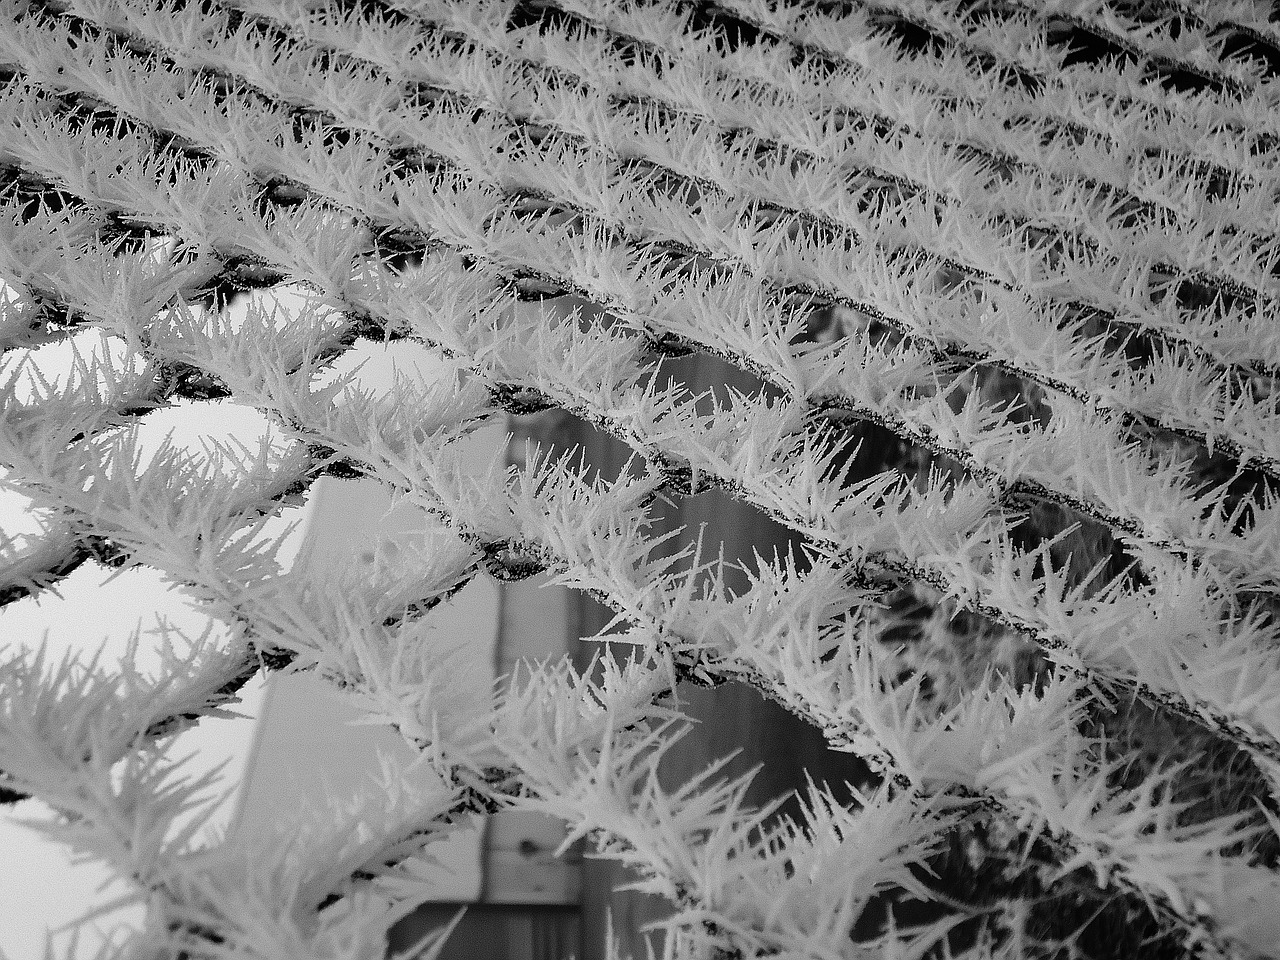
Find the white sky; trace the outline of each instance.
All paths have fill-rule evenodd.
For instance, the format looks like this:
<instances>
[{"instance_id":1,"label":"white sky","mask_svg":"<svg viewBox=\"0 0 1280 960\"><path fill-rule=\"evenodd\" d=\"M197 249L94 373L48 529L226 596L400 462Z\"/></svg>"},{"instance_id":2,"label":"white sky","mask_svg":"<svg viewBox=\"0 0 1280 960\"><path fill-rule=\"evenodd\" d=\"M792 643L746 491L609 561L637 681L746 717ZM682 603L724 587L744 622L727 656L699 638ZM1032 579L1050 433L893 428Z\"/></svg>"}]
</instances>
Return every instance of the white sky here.
<instances>
[{"instance_id":1,"label":"white sky","mask_svg":"<svg viewBox=\"0 0 1280 960\"><path fill-rule=\"evenodd\" d=\"M38 599L27 598L0 608L0 655L8 657L21 648L34 649L47 629L50 660L58 662L66 650L90 654L105 641L103 665L119 662L131 631L141 625L143 636L138 658L140 670L159 663L146 634L159 613L194 640L208 621L154 572L139 568L102 585L112 572L90 561L57 586L61 599L46 592ZM35 800L0 809L0 951L10 960L34 960L42 956L46 933L82 917L89 909L112 899L124 886L108 885L109 871L95 863L72 865L64 848L15 821L21 818L48 818L50 811ZM268 423L253 409L222 402L211 405L184 403L175 409L152 412L138 429L144 460L172 429L172 443L201 455L200 436L223 439L234 435L254 450ZM170 756L196 755L187 772L193 777L229 758L218 793L238 784L255 733L252 721L206 719L173 740ZM427 374L434 364L424 347L403 343L360 345L358 358L371 358L358 379L363 386L389 385L391 367ZM137 923L141 908L128 908L99 919L81 930L76 957L90 956L117 925ZM0 491L0 530L10 537L40 531L23 497ZM70 347L59 344L32 351L32 360L48 379L72 368ZM264 698L260 677L243 689L236 711L257 718ZM306 508L290 508L266 532L272 538L303 517ZM304 530L301 523L277 556L286 567L299 547ZM96 333L76 337L82 354L101 353L103 338ZM211 824L225 828L236 804L233 797L225 802ZM65 932L52 938L56 956L66 956L71 934ZM0 366L0 382L11 375L15 358L28 351L11 351L15 356ZM335 368L345 372L355 365L358 351L353 351ZM246 310L243 302L232 308L233 321ZM110 353L119 358L121 343L111 340ZM0 280L0 300L8 292ZM278 299L288 309L287 296Z\"/></svg>"}]
</instances>

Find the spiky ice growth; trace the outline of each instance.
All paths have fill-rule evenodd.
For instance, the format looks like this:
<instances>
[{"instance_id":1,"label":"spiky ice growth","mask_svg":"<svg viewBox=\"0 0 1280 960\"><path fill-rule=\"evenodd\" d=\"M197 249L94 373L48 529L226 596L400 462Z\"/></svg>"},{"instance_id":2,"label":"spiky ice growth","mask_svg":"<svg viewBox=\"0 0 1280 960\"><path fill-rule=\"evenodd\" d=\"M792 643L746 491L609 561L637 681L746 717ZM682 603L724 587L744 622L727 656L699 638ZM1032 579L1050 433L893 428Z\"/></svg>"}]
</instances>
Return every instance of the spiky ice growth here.
<instances>
[{"instance_id":1,"label":"spiky ice growth","mask_svg":"<svg viewBox=\"0 0 1280 960\"><path fill-rule=\"evenodd\" d=\"M7 645L0 672L0 796L41 798L61 814L58 837L132 881L148 905L148 927L122 951L133 957L381 957L387 928L415 904L415 855L469 811L515 806L554 813L674 904L665 944L671 957L1280 956L1280 627L1280 453L1277 196L1280 179L1280 29L1267 6L1246 0L807 3L550 0L0 0L0 339L8 362L62 339L98 333L124 346L128 364L78 367L24 401L9 378L0 414L3 479L49 521L40 537L2 536L0 595L7 603L51 588L87 560L152 567L196 596L233 639L168 653L159 679ZM226 704L257 670L315 669L416 745L439 788L413 787L389 772L386 809L338 810L275 851L203 846L169 828L204 788L160 756L163 737ZM847 805L814 786L801 824L744 806L745 781L704 778L665 792L653 770L686 725L671 693L684 680L748 682L866 760L879 778ZM539 569L613 607L633 652L583 675L564 662L527 670L489 698L461 694L448 655L423 635L421 616L477 575L507 579ZM423 548L323 589L284 572L262 527L323 475L374 478L448 525ZM745 592L726 588L721 561L671 556L651 531L653 504L716 486L802 537L803 555L758 561ZM638 460L614 481L546 451L477 479L463 471L454 442L500 414L558 408L631 446ZM224 398L257 408L290 439L286 450L137 459L135 425L168 402ZM418 341L448 360L449 377L375 396L316 379L360 339ZM758 389L706 398L656 374L673 354L711 355L756 378ZM226 321L231 293L290 282L310 292L295 314ZM905 899L938 900L940 920L917 926L868 922ZM850 447L891 437L874 470L847 471ZM576 309L530 310L526 301L563 297Z\"/></svg>"}]
</instances>

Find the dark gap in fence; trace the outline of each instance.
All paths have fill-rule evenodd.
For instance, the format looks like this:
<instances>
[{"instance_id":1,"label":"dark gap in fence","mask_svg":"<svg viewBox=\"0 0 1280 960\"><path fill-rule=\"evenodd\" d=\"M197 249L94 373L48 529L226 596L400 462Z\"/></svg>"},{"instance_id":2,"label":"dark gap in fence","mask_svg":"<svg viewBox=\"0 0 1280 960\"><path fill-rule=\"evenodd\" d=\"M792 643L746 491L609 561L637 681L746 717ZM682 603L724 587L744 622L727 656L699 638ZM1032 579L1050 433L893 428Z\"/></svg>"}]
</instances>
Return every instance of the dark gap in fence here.
<instances>
[{"instance_id":1,"label":"dark gap in fence","mask_svg":"<svg viewBox=\"0 0 1280 960\"><path fill-rule=\"evenodd\" d=\"M1108 211L1107 219L1126 230L1134 230L1153 215L1153 207L1148 203L1134 196L1130 196L1121 200ZM1105 188L1107 194L1111 199L1118 195L1109 188Z\"/></svg>"},{"instance_id":2,"label":"dark gap in fence","mask_svg":"<svg viewBox=\"0 0 1280 960\"><path fill-rule=\"evenodd\" d=\"M978 871L982 864L978 857L986 855L986 834L991 815L979 812L972 817L963 836L959 830L948 831L939 851L925 861L928 869L912 866L909 870L923 886L940 892L955 901L979 908L995 904L1003 897L1013 897L1023 892L1018 884L997 871ZM895 928L902 929L937 922L956 912L951 906L938 901L922 901L906 891L893 890L872 901L853 926L851 936L854 941L863 941L886 934L891 910ZM947 953L939 947L928 951L925 956L935 960L973 948L981 932L982 918L978 916L962 921L945 938Z\"/></svg>"},{"instance_id":3,"label":"dark gap in fence","mask_svg":"<svg viewBox=\"0 0 1280 960\"><path fill-rule=\"evenodd\" d=\"M967 610L929 584L913 582L888 591L881 599L885 610L879 641L884 648L897 651L902 670L896 679L900 683L919 677L921 702L938 716L959 703L961 698L984 684L988 666L1018 689L1031 688L1039 692L1054 669L1039 645L1018 631L994 622L982 614Z\"/></svg>"},{"instance_id":4,"label":"dark gap in fence","mask_svg":"<svg viewBox=\"0 0 1280 960\"><path fill-rule=\"evenodd\" d=\"M686 682L676 687L684 711L699 721L694 732L671 747L659 765L660 781L666 789L674 790L705 769L710 762L741 750L716 776L727 779L743 775L757 765L761 767L747 791L746 804L759 809L780 796L787 799L763 822L767 831L788 817L799 825L805 822L803 798L807 799L806 775L818 787L827 789L843 806L857 806L853 789L864 790L875 787L879 780L864 762L854 754L830 749L820 730L746 684L731 681L710 689Z\"/></svg>"},{"instance_id":5,"label":"dark gap in fence","mask_svg":"<svg viewBox=\"0 0 1280 960\"><path fill-rule=\"evenodd\" d=\"M322 130L323 144L326 149L344 148L350 145L356 133L351 128L330 124L321 119L317 125Z\"/></svg>"},{"instance_id":6,"label":"dark gap in fence","mask_svg":"<svg viewBox=\"0 0 1280 960\"><path fill-rule=\"evenodd\" d=\"M1144 369L1154 360L1159 350L1162 338L1157 334L1136 329L1131 326L1113 323L1109 318L1099 315L1085 320L1084 325L1090 336L1101 334L1105 336L1104 349L1112 355L1123 357L1129 368L1138 371Z\"/></svg>"},{"instance_id":7,"label":"dark gap in fence","mask_svg":"<svg viewBox=\"0 0 1280 960\"><path fill-rule=\"evenodd\" d=\"M382 264L397 272L404 272L423 264L428 247L421 238L409 231L389 228L379 231L373 236L371 253L378 258Z\"/></svg>"},{"instance_id":8,"label":"dark gap in fence","mask_svg":"<svg viewBox=\"0 0 1280 960\"><path fill-rule=\"evenodd\" d=\"M750 397L759 397L771 403L778 403L786 395L777 386L716 356L700 351L695 351L679 356L663 356L654 369L653 377L659 386L665 387L672 383L684 384L689 390L692 398L696 397L695 408L701 416L712 413L712 400L722 409L731 401L731 392Z\"/></svg>"},{"instance_id":9,"label":"dark gap in fence","mask_svg":"<svg viewBox=\"0 0 1280 960\"><path fill-rule=\"evenodd\" d=\"M0 342L0 359L12 349L32 349L49 342L71 335L74 323L61 306L36 292L26 290L24 298L26 302L24 306L17 306L10 302L7 334Z\"/></svg>"},{"instance_id":10,"label":"dark gap in fence","mask_svg":"<svg viewBox=\"0 0 1280 960\"><path fill-rule=\"evenodd\" d=\"M226 271L219 271L216 275L207 281L198 289L191 291L187 298L189 303L201 306L213 312L218 312L226 309L245 294L244 288Z\"/></svg>"},{"instance_id":11,"label":"dark gap in fence","mask_svg":"<svg viewBox=\"0 0 1280 960\"><path fill-rule=\"evenodd\" d=\"M1268 498L1280 501L1280 481L1255 467L1241 467L1238 458L1218 447L1211 454L1206 443L1186 439L1154 425L1135 421L1127 428L1131 439L1139 439L1161 456L1190 461L1189 480L1197 488L1203 490L1226 483L1223 507L1228 517L1239 511L1230 528L1233 536L1241 536L1254 524L1255 516L1250 501L1266 504Z\"/></svg>"},{"instance_id":12,"label":"dark gap in fence","mask_svg":"<svg viewBox=\"0 0 1280 960\"><path fill-rule=\"evenodd\" d=\"M827 16L836 17L847 17L863 5L857 0L812 0L812 6L819 12Z\"/></svg>"},{"instance_id":13,"label":"dark gap in fence","mask_svg":"<svg viewBox=\"0 0 1280 960\"><path fill-rule=\"evenodd\" d=\"M416 22L410 16L381 0L334 0L334 5L338 11L348 14L357 12L365 19L383 20L394 26L411 25Z\"/></svg>"},{"instance_id":14,"label":"dark gap in fence","mask_svg":"<svg viewBox=\"0 0 1280 960\"><path fill-rule=\"evenodd\" d=\"M1188 310L1215 310L1223 312L1239 308L1249 309L1258 306L1254 301L1221 286L1209 284L1200 279L1184 277L1177 277L1166 274L1168 278L1167 287L1172 289L1179 307Z\"/></svg>"},{"instance_id":15,"label":"dark gap in fence","mask_svg":"<svg viewBox=\"0 0 1280 960\"><path fill-rule=\"evenodd\" d=\"M627 66L645 68L651 71L656 78L661 78L664 73L667 54L647 50L644 45L622 35L609 33L603 37L618 61Z\"/></svg>"},{"instance_id":16,"label":"dark gap in fence","mask_svg":"<svg viewBox=\"0 0 1280 960\"><path fill-rule=\"evenodd\" d=\"M727 10L716 5L715 0L695 0L687 32L703 30L714 30L716 35L716 45L732 52L745 44L753 46L759 43L762 31L757 27Z\"/></svg>"},{"instance_id":17,"label":"dark gap in fence","mask_svg":"<svg viewBox=\"0 0 1280 960\"><path fill-rule=\"evenodd\" d=\"M1221 91L1225 84L1221 78L1161 57L1145 57L1114 39L1092 29L1087 25L1065 18L1049 18L1048 23L1051 45L1068 47L1068 52L1063 62L1064 66L1114 61L1122 67L1144 60L1150 77L1168 88L1181 92L1197 93L1207 89ZM1176 17L1171 23L1170 35L1176 37L1180 31L1180 22Z\"/></svg>"},{"instance_id":18,"label":"dark gap in fence","mask_svg":"<svg viewBox=\"0 0 1280 960\"><path fill-rule=\"evenodd\" d=\"M872 12L870 21L875 29L911 58L938 58L950 47L958 47L984 68L997 71L1001 82L1034 95L1043 87L1043 79L1015 63L1002 61L983 50L940 34L928 26L898 12L877 9Z\"/></svg>"},{"instance_id":19,"label":"dark gap in fence","mask_svg":"<svg viewBox=\"0 0 1280 960\"><path fill-rule=\"evenodd\" d=\"M119 211L111 210L103 216L98 232L99 239L105 244L116 244L118 252L122 254L137 254L145 250L148 245L157 238L163 238L167 236L153 224L127 218Z\"/></svg>"},{"instance_id":20,"label":"dark gap in fence","mask_svg":"<svg viewBox=\"0 0 1280 960\"><path fill-rule=\"evenodd\" d=\"M588 468L588 478L597 477L608 483L614 483L625 475L636 477L644 474L644 460L638 457L628 465L629 448L612 436L584 419L558 408L511 418L510 461L518 466L527 467L536 455L541 462L554 461L567 454L571 455L570 463L576 465L580 463ZM612 448L616 443L617 451L615 456L599 457L598 451Z\"/></svg>"},{"instance_id":21,"label":"dark gap in fence","mask_svg":"<svg viewBox=\"0 0 1280 960\"><path fill-rule=\"evenodd\" d=\"M806 538L771 519L755 506L715 488L691 497L677 498L670 504L656 501L650 511L655 521L654 532L662 534L683 526L683 530L655 555L669 555L696 544L701 532L702 544L699 559L702 564L717 559L723 550L723 580L725 589L736 597L748 592L750 581L747 571L757 568L753 551L757 551L767 561L773 561L775 550L780 558L789 557L801 573L809 566L803 548ZM675 570L684 571L692 569L693 561L691 556L676 566ZM710 584L710 574L703 573L698 584Z\"/></svg>"},{"instance_id":22,"label":"dark gap in fence","mask_svg":"<svg viewBox=\"0 0 1280 960\"><path fill-rule=\"evenodd\" d=\"M1162 86L1180 92L1198 93L1208 89L1216 90L1221 88L1221 83L1196 72L1165 65L1159 65L1154 68L1154 72L1161 77Z\"/></svg>"},{"instance_id":23,"label":"dark gap in fence","mask_svg":"<svg viewBox=\"0 0 1280 960\"><path fill-rule=\"evenodd\" d=\"M80 136L94 135L126 141L135 140L146 142L150 140L150 131L146 126L122 113L111 109L102 109L77 94L56 96L57 99L70 104L63 116L70 130Z\"/></svg>"},{"instance_id":24,"label":"dark gap in fence","mask_svg":"<svg viewBox=\"0 0 1280 960\"><path fill-rule=\"evenodd\" d=\"M30 797L31 795L22 791L8 788L4 786L0 786L0 807L7 805L14 804ZM3 775L3 771L0 771L0 775Z\"/></svg>"},{"instance_id":25,"label":"dark gap in fence","mask_svg":"<svg viewBox=\"0 0 1280 960\"><path fill-rule=\"evenodd\" d=\"M1060 571L1069 564L1066 580L1071 589L1081 585L1094 566L1100 562L1105 564L1086 588L1086 595L1091 596L1116 577L1124 576L1125 589L1132 590L1148 585L1148 580L1140 565L1133 560L1124 549L1123 543L1107 525L1063 505L1046 501L1034 501L1025 505L1030 516L1011 529L1011 541L1016 548L1025 553L1039 548L1078 522L1079 528L1048 548L1049 561L1054 569ZM1042 554L1036 561L1035 572L1036 577L1045 576L1044 559Z\"/></svg>"},{"instance_id":26,"label":"dark gap in fence","mask_svg":"<svg viewBox=\"0 0 1280 960\"><path fill-rule=\"evenodd\" d=\"M19 215L23 223L30 223L42 214L51 216L61 213L92 215L93 209L73 193L45 185L16 166L0 171L0 198L7 194L22 206Z\"/></svg>"},{"instance_id":27,"label":"dark gap in fence","mask_svg":"<svg viewBox=\"0 0 1280 960\"><path fill-rule=\"evenodd\" d=\"M508 32L532 28L536 28L540 35L549 30L560 31L570 27L580 20L572 14L538 0L524 0L514 6L507 20L506 27Z\"/></svg>"},{"instance_id":28,"label":"dark gap in fence","mask_svg":"<svg viewBox=\"0 0 1280 960\"><path fill-rule=\"evenodd\" d=\"M812 65L823 79L829 78L847 65L841 63L832 56L820 50L811 49L795 45L789 63L794 67L799 67L806 64Z\"/></svg>"},{"instance_id":29,"label":"dark gap in fence","mask_svg":"<svg viewBox=\"0 0 1280 960\"><path fill-rule=\"evenodd\" d=\"M972 815L967 829L949 833L941 851L928 862L936 877L914 869L919 880L974 908L994 907L1002 901L1024 901L1027 906L1024 944L1067 944L1078 930L1079 934L1069 956L1122 960L1183 960L1186 954L1176 929L1162 928L1140 897L1111 888L1099 889L1094 871L1083 867L1059 878L1054 868L1060 857L1043 838L1033 839L999 814L983 810ZM949 954L934 950L927 955L933 958L958 955L976 944L983 918L981 914L960 924L947 936ZM899 926L936 920L952 911L941 904L910 901L894 914Z\"/></svg>"},{"instance_id":30,"label":"dark gap in fence","mask_svg":"<svg viewBox=\"0 0 1280 960\"><path fill-rule=\"evenodd\" d=\"M1132 52L1104 37L1066 19L1051 17L1046 20L1046 31L1050 45L1067 50L1062 62L1063 68L1078 65L1102 64L1108 61L1117 61L1124 65L1136 63L1138 59Z\"/></svg>"},{"instance_id":31,"label":"dark gap in fence","mask_svg":"<svg viewBox=\"0 0 1280 960\"><path fill-rule=\"evenodd\" d=\"M269 267L265 267L252 259L236 255L227 259L218 274L203 287L194 291L198 296L202 289L208 292L212 302L229 304L254 291L269 289L288 280L288 273Z\"/></svg>"},{"instance_id":32,"label":"dark gap in fence","mask_svg":"<svg viewBox=\"0 0 1280 960\"><path fill-rule=\"evenodd\" d=\"M1241 536L1254 525L1256 517L1252 502L1265 504L1267 500L1280 501L1280 481L1255 468L1243 468L1236 476L1234 460L1216 452L1212 457L1205 456L1216 469L1216 474L1226 480L1229 470L1231 475L1228 483L1227 510L1234 510L1243 503L1239 516L1232 524L1231 531L1234 536Z\"/></svg>"},{"instance_id":33,"label":"dark gap in fence","mask_svg":"<svg viewBox=\"0 0 1280 960\"><path fill-rule=\"evenodd\" d=\"M1280 73L1280 47L1276 46L1275 42L1259 34L1254 34L1227 24L1220 24L1213 33L1226 33L1218 56L1223 60L1238 59L1249 59L1262 67L1264 79L1272 79Z\"/></svg>"},{"instance_id":34,"label":"dark gap in fence","mask_svg":"<svg viewBox=\"0 0 1280 960\"><path fill-rule=\"evenodd\" d=\"M870 420L824 417L811 425L810 434L817 456L828 455L830 459L820 479L844 490L890 469L898 468L909 476L914 475L920 464L919 451L913 444L882 425ZM926 458L933 456L923 451Z\"/></svg>"},{"instance_id":35,"label":"dark gap in fence","mask_svg":"<svg viewBox=\"0 0 1280 960\"><path fill-rule=\"evenodd\" d=\"M1139 956L1153 960L1181 960L1185 953L1175 930L1163 928L1138 895L1098 887L1094 872L1084 867L1058 878L1054 869L1060 857L1043 838L1033 838L1000 814L986 809L969 814L964 829L947 832L939 852L927 860L928 870L912 866L911 871L922 884L973 910L975 915L957 925L946 937L947 953L938 947L925 955L932 958L957 955L975 946L982 931L985 909L1006 901L1026 902L1027 942L1064 943L1078 933L1076 956L1123 959ZM898 929L937 921L955 912L951 906L937 901L920 901L900 890L875 899L854 925L852 936L857 941L885 932L890 907Z\"/></svg>"},{"instance_id":36,"label":"dark gap in fence","mask_svg":"<svg viewBox=\"0 0 1280 960\"><path fill-rule=\"evenodd\" d=\"M1220 168L1208 168L1204 171L1208 174L1203 179L1203 193L1207 198L1215 200L1225 199L1241 178L1230 172ZM1224 236L1234 236L1237 232L1237 227L1229 226L1224 229Z\"/></svg>"},{"instance_id":37,"label":"dark gap in fence","mask_svg":"<svg viewBox=\"0 0 1280 960\"><path fill-rule=\"evenodd\" d=\"M879 28L890 41L902 50L914 57L929 56L936 57L941 55L946 48L946 44L943 39L925 27L902 17L885 12L878 12L870 19L875 27Z\"/></svg>"},{"instance_id":38,"label":"dark gap in fence","mask_svg":"<svg viewBox=\"0 0 1280 960\"><path fill-rule=\"evenodd\" d=\"M1280 806L1270 786L1270 778L1256 763L1249 751L1185 716L1140 700L1126 701L1110 712L1094 699L1083 730L1091 737L1103 738L1110 760L1126 760L1110 781L1115 790L1135 790L1152 773L1190 759L1196 759L1171 781L1175 801L1189 805L1176 819L1178 826L1188 826L1221 817L1243 814L1259 818L1258 804L1273 814L1280 813ZM1252 853L1268 865L1280 862L1280 836L1269 830L1256 837L1239 841L1223 850L1224 855L1248 857Z\"/></svg>"}]
</instances>

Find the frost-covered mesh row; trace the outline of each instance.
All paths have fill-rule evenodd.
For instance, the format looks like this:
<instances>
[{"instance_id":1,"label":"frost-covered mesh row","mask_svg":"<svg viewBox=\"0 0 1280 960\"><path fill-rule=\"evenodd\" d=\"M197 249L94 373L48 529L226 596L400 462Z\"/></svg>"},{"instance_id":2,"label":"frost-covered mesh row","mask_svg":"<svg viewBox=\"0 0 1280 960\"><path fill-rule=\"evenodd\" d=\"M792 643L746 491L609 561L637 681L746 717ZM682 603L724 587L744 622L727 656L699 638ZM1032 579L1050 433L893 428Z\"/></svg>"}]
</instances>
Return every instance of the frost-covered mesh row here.
<instances>
[{"instance_id":1,"label":"frost-covered mesh row","mask_svg":"<svg viewBox=\"0 0 1280 960\"><path fill-rule=\"evenodd\" d=\"M554 813L674 904L665 947L673 957L1176 956L1280 956L1280 628L1279 246L1280 26L1253 2L711 3L453 0L186 2L167 0L0 0L0 342L8 360L93 329L125 345L121 367L87 359L27 400L9 379L0 416L2 481L49 519L38 537L0 536L0 598L7 603L48 590L86 561L148 565L191 590L232 639L167 653L161 678L6 646L0 674L0 800L39 796L63 816L63 839L132 880L149 904L147 929L123 950L135 956L381 956L388 928L417 904L419 852L470 811L514 806ZM273 851L202 846L168 828L204 787L161 758L161 738L224 707L258 670L316 670L415 745L438 790L389 779L386 808L344 811ZM745 782L705 776L672 794L657 783L657 760L688 728L671 693L679 681L749 683L870 763L880 783L848 805L814 787L801 824L743 806ZM565 662L522 671L504 692L476 697L421 619L475 576L520 577L540 569L608 604L633 655L580 676ZM322 475L374 478L445 522L425 543L319 586L283 572L263 525ZM719 488L804 537L804 557L761 559L737 592L710 551L671 557L654 530L655 503ZM500 413L563 409L635 450L635 470L604 480L570 452L470 476L453 443ZM229 398L258 409L291 439L287 449L220 448L201 461L168 447L140 468L136 424L169 401ZM359 340L414 339L449 361L438 383L401 381L383 398L318 378ZM716 356L759 379L759 390L707 399L659 375L668 359L694 351ZM299 311L228 322L232 293L290 282L310 292ZM848 448L876 431L895 436L908 453L863 476L845 471ZM875 921L896 897L938 902L942 919L914 927ZM929 876L948 848L967 851L959 892ZM516 305L568 295L579 309L535 312Z\"/></svg>"}]
</instances>

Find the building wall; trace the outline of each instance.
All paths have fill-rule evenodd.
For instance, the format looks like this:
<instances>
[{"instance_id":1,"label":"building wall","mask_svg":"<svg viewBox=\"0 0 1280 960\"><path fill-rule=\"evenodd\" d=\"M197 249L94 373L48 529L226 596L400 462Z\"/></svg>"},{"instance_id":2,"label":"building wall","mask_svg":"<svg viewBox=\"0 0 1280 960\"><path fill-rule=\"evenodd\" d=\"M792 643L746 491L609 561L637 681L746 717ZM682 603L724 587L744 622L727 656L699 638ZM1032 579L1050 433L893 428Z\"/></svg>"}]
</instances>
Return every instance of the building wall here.
<instances>
[{"instance_id":1,"label":"building wall","mask_svg":"<svg viewBox=\"0 0 1280 960\"><path fill-rule=\"evenodd\" d=\"M268 835L287 828L299 805L327 794L342 799L376 788L379 751L408 765L415 752L392 728L352 724L360 715L333 686L306 673L272 677L252 753L248 762L232 832L241 839ZM403 501L392 510L389 490L375 481L342 481L327 477L318 481L303 546L293 568L301 575L323 577L326 566L370 547L379 535L406 538L434 521L422 511ZM478 577L449 601L429 613L443 628L468 636L477 661L493 675L499 616L499 586L488 577ZM479 895L481 830L480 826L431 850L450 866L439 874L439 897L450 900L473 900ZM484 462L506 435L500 425L480 432L474 443L476 463Z\"/></svg>"},{"instance_id":2,"label":"building wall","mask_svg":"<svg viewBox=\"0 0 1280 960\"><path fill-rule=\"evenodd\" d=\"M613 862L577 850L558 862L549 855L565 832L562 824L517 816L467 836L450 854L453 879L443 877L434 901L408 917L392 932L391 947L404 947L451 917L459 902L473 905L442 960L483 957L499 960L596 960L604 957L608 915L625 957L645 958L648 938L659 955L662 937L644 934L644 925L670 916L672 907L659 897L616 889L637 878ZM695 729L669 752L659 771L663 786L674 790L722 756L742 750L721 775L732 776L762 765L747 799L756 806L805 787L806 774L843 795L843 782L864 783L868 772L855 758L828 750L820 732L741 684L726 684L715 689L680 688ZM376 770L374 745L409 760L413 753L392 730L344 726L355 714L335 693L312 679L291 677L276 680L245 790L242 829L259 829L296 797L315 792L325 780L347 791ZM570 654L581 671L605 644L585 639L606 627L613 615L581 592L548 585L542 576L503 586L482 576L431 615L455 617L456 628L474 634L476 654L494 666L494 676L507 674L519 658L536 660ZM402 535L429 520L405 503L388 513L390 498L373 482L321 482L314 519L298 562L321 576L325 562L364 549L376 532ZM713 491L693 498L679 498L655 519L654 536L683 525L686 529L668 548L677 551L705 529L705 556L715 555L723 545L725 560L755 567L755 551L768 560L775 551L798 550L798 538L749 507ZM552 411L485 430L475 444L476 469L486 464L511 427L511 457L522 460L526 441L567 449L579 445L588 463L610 478L620 473L632 450L562 411ZM699 391L713 389L723 403L729 386L749 393L760 387L749 375L706 355L665 363L663 372ZM779 813L802 819L794 796ZM744 576L729 585L744 589ZM577 912L561 907L579 901Z\"/></svg>"}]
</instances>

